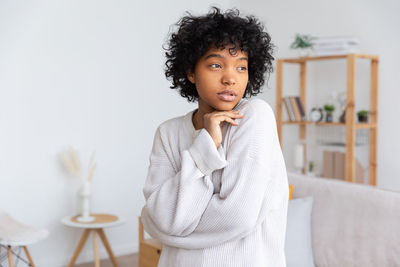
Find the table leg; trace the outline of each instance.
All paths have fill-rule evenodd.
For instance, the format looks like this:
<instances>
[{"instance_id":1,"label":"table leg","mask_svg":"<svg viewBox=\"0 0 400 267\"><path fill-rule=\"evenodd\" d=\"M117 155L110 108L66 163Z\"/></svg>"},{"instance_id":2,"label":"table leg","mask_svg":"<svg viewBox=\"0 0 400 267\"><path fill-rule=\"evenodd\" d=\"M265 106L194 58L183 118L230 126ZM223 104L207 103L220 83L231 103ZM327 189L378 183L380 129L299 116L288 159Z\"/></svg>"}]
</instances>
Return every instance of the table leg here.
<instances>
[{"instance_id":1,"label":"table leg","mask_svg":"<svg viewBox=\"0 0 400 267\"><path fill-rule=\"evenodd\" d=\"M23 246L25 253L30 263L31 267L35 267L35 266L32 259L30 254L26 246Z\"/></svg>"},{"instance_id":2,"label":"table leg","mask_svg":"<svg viewBox=\"0 0 400 267\"><path fill-rule=\"evenodd\" d=\"M72 257L70 262L68 266L69 267L73 267L76 260L80 252L88 237L90 232L90 229L85 229L83 234L74 253L73 257Z\"/></svg>"},{"instance_id":3,"label":"table leg","mask_svg":"<svg viewBox=\"0 0 400 267\"><path fill-rule=\"evenodd\" d=\"M114 266L114 267L118 267L118 263L113 253L110 245L106 237L103 229L102 228L97 230L107 251L112 262Z\"/></svg>"},{"instance_id":4,"label":"table leg","mask_svg":"<svg viewBox=\"0 0 400 267\"><path fill-rule=\"evenodd\" d=\"M8 246L8 255L9 267L14 267L12 255L12 250L11 246Z\"/></svg>"},{"instance_id":5,"label":"table leg","mask_svg":"<svg viewBox=\"0 0 400 267\"><path fill-rule=\"evenodd\" d=\"M97 231L95 228L93 231L93 243L95 263L95 267L100 267L99 250L98 242Z\"/></svg>"}]
</instances>

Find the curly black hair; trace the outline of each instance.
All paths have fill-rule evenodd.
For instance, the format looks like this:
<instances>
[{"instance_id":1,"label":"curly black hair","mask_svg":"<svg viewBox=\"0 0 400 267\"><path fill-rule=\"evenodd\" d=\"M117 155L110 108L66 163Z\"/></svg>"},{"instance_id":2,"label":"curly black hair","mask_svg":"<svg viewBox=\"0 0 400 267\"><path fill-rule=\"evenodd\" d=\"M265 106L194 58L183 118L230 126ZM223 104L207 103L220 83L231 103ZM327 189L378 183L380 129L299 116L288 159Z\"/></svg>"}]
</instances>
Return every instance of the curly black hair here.
<instances>
[{"instance_id":1,"label":"curly black hair","mask_svg":"<svg viewBox=\"0 0 400 267\"><path fill-rule=\"evenodd\" d=\"M271 36L264 30L264 26L253 16L240 17L240 12L236 9L230 9L223 13L216 7L211 7L210 13L202 16L194 16L187 12L187 16L182 17L176 24L179 30L175 33L172 33L167 44L165 55L167 59L165 73L167 79L172 81L171 89L178 88L181 96L187 98L189 102L194 102L198 99L198 95L195 85L188 80L187 74L194 71L197 62L213 45L217 48L223 49L230 44L234 46L228 51L232 55L239 45L240 51L246 51L249 59L248 64L249 80L243 97L245 98L257 95L260 91L264 83L264 73L270 74L273 70L272 62L274 59L272 55L274 46L271 42Z\"/></svg>"}]
</instances>

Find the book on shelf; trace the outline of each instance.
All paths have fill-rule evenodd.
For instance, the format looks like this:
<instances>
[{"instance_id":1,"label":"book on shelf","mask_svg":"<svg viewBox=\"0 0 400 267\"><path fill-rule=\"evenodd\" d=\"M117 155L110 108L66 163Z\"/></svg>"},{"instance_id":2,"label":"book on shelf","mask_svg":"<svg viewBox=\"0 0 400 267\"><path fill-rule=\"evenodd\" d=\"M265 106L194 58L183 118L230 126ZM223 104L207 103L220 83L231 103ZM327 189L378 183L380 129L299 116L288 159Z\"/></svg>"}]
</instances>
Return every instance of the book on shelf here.
<instances>
[{"instance_id":1,"label":"book on shelf","mask_svg":"<svg viewBox=\"0 0 400 267\"><path fill-rule=\"evenodd\" d=\"M295 120L292 116L292 114L290 108L289 109L290 104L287 100L286 96L284 99L283 97L283 101L282 101L286 111L288 115L288 120L291 121L295 121Z\"/></svg>"},{"instance_id":2,"label":"book on shelf","mask_svg":"<svg viewBox=\"0 0 400 267\"><path fill-rule=\"evenodd\" d=\"M285 109L287 113L289 121L294 121L292 122L299 121L306 121L306 118L304 106L302 104L301 100L299 96L287 96L283 98L282 97L282 102L285 107Z\"/></svg>"},{"instance_id":3,"label":"book on shelf","mask_svg":"<svg viewBox=\"0 0 400 267\"><path fill-rule=\"evenodd\" d=\"M330 50L345 49L354 48L354 45L347 43L328 43L326 44L314 44L313 47L314 50Z\"/></svg>"},{"instance_id":4,"label":"book on shelf","mask_svg":"<svg viewBox=\"0 0 400 267\"><path fill-rule=\"evenodd\" d=\"M345 153L338 151L329 151L325 150L323 153L323 168L322 177L328 178L332 178L341 180L345 180ZM364 169L358 159L355 159L356 163L356 170L355 183L364 183Z\"/></svg>"},{"instance_id":5,"label":"book on shelf","mask_svg":"<svg viewBox=\"0 0 400 267\"><path fill-rule=\"evenodd\" d=\"M341 152L337 151L334 152L333 153L332 151L334 160L333 165L334 163L333 169L333 173L332 178L334 178L344 180L345 168L344 170L345 160L345 154Z\"/></svg>"},{"instance_id":6,"label":"book on shelf","mask_svg":"<svg viewBox=\"0 0 400 267\"><path fill-rule=\"evenodd\" d=\"M360 44L360 40L357 37L353 36L327 36L323 37L318 37L314 40L313 41L313 45L318 47L319 46L324 46L341 45L345 44L346 45L358 45Z\"/></svg>"},{"instance_id":7,"label":"book on shelf","mask_svg":"<svg viewBox=\"0 0 400 267\"><path fill-rule=\"evenodd\" d=\"M302 120L305 121L307 120L305 112L304 107L299 96L296 96L296 100L300 113Z\"/></svg>"},{"instance_id":8,"label":"book on shelf","mask_svg":"<svg viewBox=\"0 0 400 267\"><path fill-rule=\"evenodd\" d=\"M334 159L334 153L330 151L324 151L323 154L323 169L322 176L325 177L333 177L334 175L334 169L333 167L335 162Z\"/></svg>"},{"instance_id":9,"label":"book on shelf","mask_svg":"<svg viewBox=\"0 0 400 267\"><path fill-rule=\"evenodd\" d=\"M295 117L297 122L298 121L302 121L302 120L299 109L297 105L297 104L296 100L294 96L290 96L290 98L289 96L290 102L294 111Z\"/></svg>"},{"instance_id":10,"label":"book on shelf","mask_svg":"<svg viewBox=\"0 0 400 267\"><path fill-rule=\"evenodd\" d=\"M360 53L360 50L357 48L350 48L348 49L327 49L321 50L323 49L318 50L314 50L316 56L326 56L343 55L355 53Z\"/></svg>"},{"instance_id":11,"label":"book on shelf","mask_svg":"<svg viewBox=\"0 0 400 267\"><path fill-rule=\"evenodd\" d=\"M349 36L350 37L345 37L323 37L318 38L313 41L313 50L315 55L318 56L343 55L353 53L360 53L359 46L359 42L358 38Z\"/></svg>"}]
</instances>

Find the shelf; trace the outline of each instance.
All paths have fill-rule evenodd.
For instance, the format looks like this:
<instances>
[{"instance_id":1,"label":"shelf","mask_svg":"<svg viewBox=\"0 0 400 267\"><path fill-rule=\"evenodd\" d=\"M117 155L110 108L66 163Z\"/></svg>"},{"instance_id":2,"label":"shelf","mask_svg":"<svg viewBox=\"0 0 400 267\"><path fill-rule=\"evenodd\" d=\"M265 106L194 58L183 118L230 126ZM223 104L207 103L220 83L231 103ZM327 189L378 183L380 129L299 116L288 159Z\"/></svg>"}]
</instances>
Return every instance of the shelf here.
<instances>
[{"instance_id":1,"label":"shelf","mask_svg":"<svg viewBox=\"0 0 400 267\"><path fill-rule=\"evenodd\" d=\"M379 59L380 58L376 55L360 54L357 53L353 54L334 55L330 56L320 56L308 57L290 58L280 59L285 63L301 63L309 61L327 60L336 59L342 59L346 58L351 55L353 55L357 58L372 59L370 60L378 61Z\"/></svg>"},{"instance_id":2,"label":"shelf","mask_svg":"<svg viewBox=\"0 0 400 267\"><path fill-rule=\"evenodd\" d=\"M319 126L346 126L346 124L345 123L335 122L321 122L303 121L298 121L294 122L290 121L283 121L282 124L290 124L294 125L296 124L300 125L313 124ZM365 129L376 128L377 126L376 124L372 123L356 123L355 126L356 129Z\"/></svg>"},{"instance_id":3,"label":"shelf","mask_svg":"<svg viewBox=\"0 0 400 267\"><path fill-rule=\"evenodd\" d=\"M286 124L312 124L315 122L309 121L294 121L296 122L290 121L284 121L281 123Z\"/></svg>"},{"instance_id":4,"label":"shelf","mask_svg":"<svg viewBox=\"0 0 400 267\"><path fill-rule=\"evenodd\" d=\"M323 146L331 146L342 147L346 147L346 143L344 142L316 142L316 145ZM367 144L359 143L355 142L354 145L357 147L363 147L367 146Z\"/></svg>"},{"instance_id":5,"label":"shelf","mask_svg":"<svg viewBox=\"0 0 400 267\"><path fill-rule=\"evenodd\" d=\"M284 125L298 125L298 137L302 140L306 140L307 130L307 125L323 126L343 126L340 128L336 127L317 127L313 130L326 132L322 135L327 142L330 134L339 131L344 140L332 140L324 145L344 146L346 143L345 172L346 181L355 182L356 168L355 147L358 146L359 137L368 136L368 140L361 144L369 144L369 159L368 170L369 176L368 180L370 185L377 185L377 135L378 131L377 127L378 91L378 78L379 56L366 54L351 53L341 55L288 58L278 59L276 67L276 110L277 130L280 143L282 147L282 133ZM302 103L304 111L308 110L306 101L307 97L306 87L307 83L307 62L318 62L326 60L339 60L337 59L346 61L346 119L347 123L333 122L291 121L283 121L283 71L285 63L295 63L299 65L299 72L300 76L299 85L299 96ZM370 119L370 123L356 123L355 98L355 85L356 63L356 59L367 59L370 63ZM306 167L305 165L301 171L305 174Z\"/></svg>"},{"instance_id":6,"label":"shelf","mask_svg":"<svg viewBox=\"0 0 400 267\"><path fill-rule=\"evenodd\" d=\"M373 123L360 123L356 124L356 129L367 129L372 128L370 129L377 128L377 124Z\"/></svg>"},{"instance_id":7,"label":"shelf","mask_svg":"<svg viewBox=\"0 0 400 267\"><path fill-rule=\"evenodd\" d=\"M341 147L345 148L346 147L346 143L341 141L330 141L312 140L308 140L310 139L306 140L300 141L304 144L308 146L322 146L337 147ZM369 146L367 145L369 144L363 142L355 141L354 146L360 148Z\"/></svg>"}]
</instances>

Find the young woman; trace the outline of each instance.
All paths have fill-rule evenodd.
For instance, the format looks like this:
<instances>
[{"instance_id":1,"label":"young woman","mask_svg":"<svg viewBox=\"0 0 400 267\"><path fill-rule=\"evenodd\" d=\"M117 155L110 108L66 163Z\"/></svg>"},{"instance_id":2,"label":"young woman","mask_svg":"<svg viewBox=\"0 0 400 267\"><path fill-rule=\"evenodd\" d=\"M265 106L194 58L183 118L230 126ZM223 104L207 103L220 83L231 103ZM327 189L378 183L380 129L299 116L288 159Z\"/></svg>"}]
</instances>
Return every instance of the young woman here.
<instances>
[{"instance_id":1,"label":"young woman","mask_svg":"<svg viewBox=\"0 0 400 267\"><path fill-rule=\"evenodd\" d=\"M146 201L141 214L144 229L152 236L164 243L158 267L235 267L277 267L286 266L284 251L288 197L288 185L285 165L276 131L276 123L273 111L267 103L260 99L245 99L259 93L264 81L264 74L272 72L272 46L270 37L261 24L252 16L240 17L238 10L229 10L223 13L215 7L207 15L196 17L189 14L178 21L179 30L171 35L166 54L166 77L172 79L172 88L179 88L180 95L191 101L198 101L198 108L182 116L165 121L156 129L147 177L143 191Z\"/></svg>"}]
</instances>

